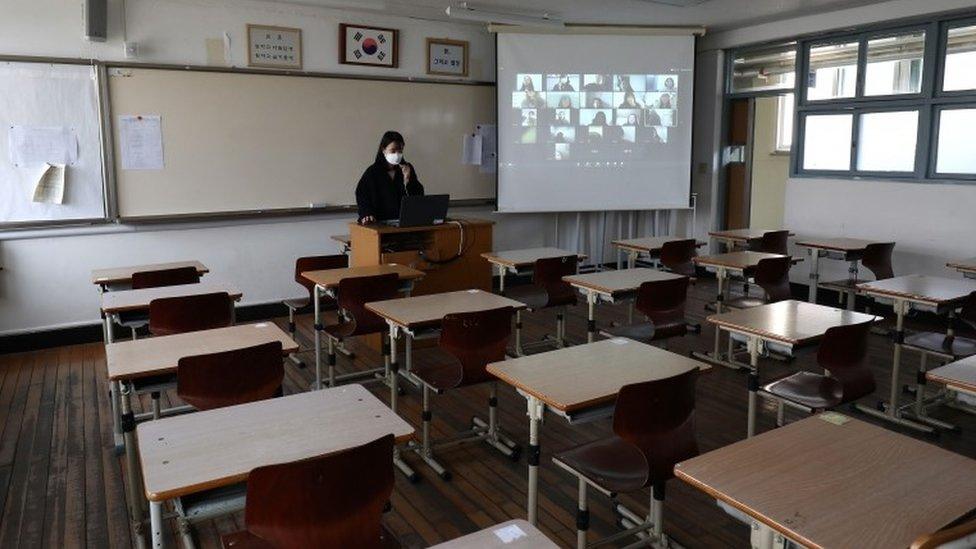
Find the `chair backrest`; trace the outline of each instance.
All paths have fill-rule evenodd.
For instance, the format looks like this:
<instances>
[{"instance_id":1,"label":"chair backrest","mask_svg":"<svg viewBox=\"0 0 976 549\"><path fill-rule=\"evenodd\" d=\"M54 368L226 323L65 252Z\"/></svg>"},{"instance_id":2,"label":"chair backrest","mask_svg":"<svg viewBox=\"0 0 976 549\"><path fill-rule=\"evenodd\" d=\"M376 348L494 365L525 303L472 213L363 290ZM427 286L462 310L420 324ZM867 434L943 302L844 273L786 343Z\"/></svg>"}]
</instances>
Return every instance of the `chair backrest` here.
<instances>
[{"instance_id":1,"label":"chair backrest","mask_svg":"<svg viewBox=\"0 0 976 549\"><path fill-rule=\"evenodd\" d=\"M764 258L759 261L753 274L755 282L765 291L768 302L772 303L792 298L789 276L792 260L790 256Z\"/></svg>"},{"instance_id":2,"label":"chair backrest","mask_svg":"<svg viewBox=\"0 0 976 549\"><path fill-rule=\"evenodd\" d=\"M870 270L877 280L881 280L895 277L893 270L892 255L895 243L873 243L866 246L861 260L862 265L866 268Z\"/></svg>"},{"instance_id":3,"label":"chair backrest","mask_svg":"<svg viewBox=\"0 0 976 549\"><path fill-rule=\"evenodd\" d=\"M788 244L789 230L780 230L776 231L766 231L753 247L754 250L766 253L772 253L784 255L788 255Z\"/></svg>"},{"instance_id":4,"label":"chair backrest","mask_svg":"<svg viewBox=\"0 0 976 549\"><path fill-rule=\"evenodd\" d=\"M662 266L675 273L691 277L696 275L695 265L692 260L697 254L697 241L694 239L685 239L665 242L662 247L660 253L660 262Z\"/></svg>"},{"instance_id":5,"label":"chair backrest","mask_svg":"<svg viewBox=\"0 0 976 549\"><path fill-rule=\"evenodd\" d=\"M347 324L351 324L344 335L351 336L384 332L387 328L387 324L383 319L365 308L365 303L393 299L398 296L399 284L399 276L395 273L388 273L382 275L344 278L340 280L338 287L338 305L345 312L349 319Z\"/></svg>"},{"instance_id":6,"label":"chair backrest","mask_svg":"<svg viewBox=\"0 0 976 549\"><path fill-rule=\"evenodd\" d=\"M206 410L268 399L280 394L284 374L282 345L279 340L254 346L209 354L184 357L178 361L177 374L177 394L182 400L200 410Z\"/></svg>"},{"instance_id":7,"label":"chair backrest","mask_svg":"<svg viewBox=\"0 0 976 549\"><path fill-rule=\"evenodd\" d=\"M966 549L976 547L976 520L969 520L952 527L943 529L933 533L923 535L915 540L912 544L910 549Z\"/></svg>"},{"instance_id":8,"label":"chair backrest","mask_svg":"<svg viewBox=\"0 0 976 549\"><path fill-rule=\"evenodd\" d=\"M685 308L689 279L684 276L675 279L643 282L638 289L635 308L646 316L656 326L651 340L657 340L677 336L684 336L687 332L687 324L685 320Z\"/></svg>"},{"instance_id":9,"label":"chair backrest","mask_svg":"<svg viewBox=\"0 0 976 549\"><path fill-rule=\"evenodd\" d=\"M188 266L176 268L135 272L132 274L131 285L132 289L139 289L177 285L199 283L201 276L195 267Z\"/></svg>"},{"instance_id":10,"label":"chair backrest","mask_svg":"<svg viewBox=\"0 0 976 549\"><path fill-rule=\"evenodd\" d=\"M564 277L576 274L578 269L578 255L571 255L562 257L543 258L535 261L533 273L533 284L544 289L549 297L546 307L576 303L576 293L571 285L561 279Z\"/></svg>"},{"instance_id":11,"label":"chair backrest","mask_svg":"<svg viewBox=\"0 0 976 549\"><path fill-rule=\"evenodd\" d=\"M673 477L674 464L699 454L695 433L695 385L698 375L697 368L684 373L667 378L624 386L618 394L613 419L613 429L615 434L640 449L648 464L649 473L644 485L659 484Z\"/></svg>"},{"instance_id":12,"label":"chair backrest","mask_svg":"<svg viewBox=\"0 0 976 549\"><path fill-rule=\"evenodd\" d=\"M957 316L957 318L963 322L968 332L972 333L976 332L976 291L969 294Z\"/></svg>"},{"instance_id":13,"label":"chair backrest","mask_svg":"<svg viewBox=\"0 0 976 549\"><path fill-rule=\"evenodd\" d=\"M872 321L862 323L831 327L826 332L819 346L817 357L818 364L828 372L830 376L840 381L843 387L843 402L845 403L873 393L875 389L875 379L867 363L868 341Z\"/></svg>"},{"instance_id":14,"label":"chair backrest","mask_svg":"<svg viewBox=\"0 0 976 549\"><path fill-rule=\"evenodd\" d=\"M388 434L378 439L357 447L311 459L256 468L248 476L245 515L246 528L252 534L281 549L354 547L368 549L377 549L384 546L381 542L381 517L393 491L394 479L392 459L395 436Z\"/></svg>"},{"instance_id":15,"label":"chair backrest","mask_svg":"<svg viewBox=\"0 0 976 549\"><path fill-rule=\"evenodd\" d=\"M337 255L311 256L301 257L296 260L294 276L295 281L307 290L309 299L313 300L313 292L315 284L306 279L300 275L304 272L344 268L348 267L348 257L342 253Z\"/></svg>"},{"instance_id":16,"label":"chair backrest","mask_svg":"<svg viewBox=\"0 0 976 549\"><path fill-rule=\"evenodd\" d=\"M499 308L472 312L448 314L443 318L439 346L458 360L460 364L457 386L477 384L495 379L492 375L486 372L486 366L490 363L504 360L511 330L511 320L515 309L509 306Z\"/></svg>"},{"instance_id":17,"label":"chair backrest","mask_svg":"<svg viewBox=\"0 0 976 549\"><path fill-rule=\"evenodd\" d=\"M233 301L227 292L214 293L153 299L150 303L149 310L149 330L151 334L157 336L168 335L229 326L233 324Z\"/></svg>"}]
</instances>

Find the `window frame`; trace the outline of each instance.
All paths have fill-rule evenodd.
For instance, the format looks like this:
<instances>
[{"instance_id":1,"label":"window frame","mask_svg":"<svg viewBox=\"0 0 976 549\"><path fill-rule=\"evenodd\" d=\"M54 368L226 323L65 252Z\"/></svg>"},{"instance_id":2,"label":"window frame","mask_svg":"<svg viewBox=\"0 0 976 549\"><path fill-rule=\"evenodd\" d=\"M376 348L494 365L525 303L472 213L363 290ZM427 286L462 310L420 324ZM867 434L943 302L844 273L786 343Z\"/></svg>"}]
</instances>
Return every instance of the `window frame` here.
<instances>
[{"instance_id":1,"label":"window frame","mask_svg":"<svg viewBox=\"0 0 976 549\"><path fill-rule=\"evenodd\" d=\"M945 62L948 51L948 33L949 29L972 26L976 26L976 16L960 18L948 20L941 22L936 55L937 63L934 86L935 97L943 99L965 97L976 95L976 89L944 91Z\"/></svg>"},{"instance_id":2,"label":"window frame","mask_svg":"<svg viewBox=\"0 0 976 549\"><path fill-rule=\"evenodd\" d=\"M972 182L976 182L976 173L967 174L943 173L937 171L939 135L942 111L953 110L976 109L976 98L971 103L957 103L943 104L936 106L933 110L931 126L931 146L929 152L927 177L932 180L946 180Z\"/></svg>"}]
</instances>

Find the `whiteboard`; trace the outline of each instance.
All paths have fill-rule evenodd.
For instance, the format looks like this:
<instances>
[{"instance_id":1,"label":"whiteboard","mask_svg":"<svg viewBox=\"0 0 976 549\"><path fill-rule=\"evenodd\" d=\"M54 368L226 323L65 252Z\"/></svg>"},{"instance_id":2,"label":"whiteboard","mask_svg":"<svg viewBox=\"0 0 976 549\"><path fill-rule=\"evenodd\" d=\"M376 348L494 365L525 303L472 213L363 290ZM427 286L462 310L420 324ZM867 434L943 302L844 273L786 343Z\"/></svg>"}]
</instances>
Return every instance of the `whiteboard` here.
<instances>
[{"instance_id":1,"label":"whiteboard","mask_svg":"<svg viewBox=\"0 0 976 549\"><path fill-rule=\"evenodd\" d=\"M94 66L27 62L0 62L0 224L27 224L71 220L103 219L105 214L102 138L99 105L97 71ZM77 160L66 167L64 200L61 205L32 202L34 183L42 165L16 165L11 161L10 134L16 126L34 128L65 128L72 134L77 145Z\"/></svg>"},{"instance_id":2,"label":"whiteboard","mask_svg":"<svg viewBox=\"0 0 976 549\"><path fill-rule=\"evenodd\" d=\"M427 193L449 193L453 199L492 199L495 193L495 175L461 163L464 133L473 132L478 124L495 122L494 86L301 76L140 68L114 68L109 71L109 90L116 158L120 158L119 121L121 116L160 116L163 139L163 170L123 170L117 161L116 179L119 215L123 218L165 217L333 206L355 205L354 189L365 168L372 163L382 132L393 129L402 132L406 141L405 158L414 165Z\"/></svg>"}]
</instances>

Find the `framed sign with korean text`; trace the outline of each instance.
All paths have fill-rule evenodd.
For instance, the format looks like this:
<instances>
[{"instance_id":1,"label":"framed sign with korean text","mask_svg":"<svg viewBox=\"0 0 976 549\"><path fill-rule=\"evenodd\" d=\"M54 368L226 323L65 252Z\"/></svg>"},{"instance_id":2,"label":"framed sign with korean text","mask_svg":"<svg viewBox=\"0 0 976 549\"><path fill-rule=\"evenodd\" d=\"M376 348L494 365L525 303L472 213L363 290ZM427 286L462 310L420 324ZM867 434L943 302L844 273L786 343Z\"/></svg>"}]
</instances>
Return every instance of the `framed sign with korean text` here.
<instances>
[{"instance_id":1,"label":"framed sign with korean text","mask_svg":"<svg viewBox=\"0 0 976 549\"><path fill-rule=\"evenodd\" d=\"M394 29L380 28L346 24L340 24L339 33L339 62L343 64L352 64L391 68L398 68L398 31Z\"/></svg>"},{"instance_id":2,"label":"framed sign with korean text","mask_svg":"<svg viewBox=\"0 0 976 549\"><path fill-rule=\"evenodd\" d=\"M248 66L265 68L302 69L302 29L271 26L247 24L248 50Z\"/></svg>"},{"instance_id":3,"label":"framed sign with korean text","mask_svg":"<svg viewBox=\"0 0 976 549\"><path fill-rule=\"evenodd\" d=\"M468 42L464 41L445 39L427 38L427 73L433 75L443 75L464 77L468 76Z\"/></svg>"}]
</instances>

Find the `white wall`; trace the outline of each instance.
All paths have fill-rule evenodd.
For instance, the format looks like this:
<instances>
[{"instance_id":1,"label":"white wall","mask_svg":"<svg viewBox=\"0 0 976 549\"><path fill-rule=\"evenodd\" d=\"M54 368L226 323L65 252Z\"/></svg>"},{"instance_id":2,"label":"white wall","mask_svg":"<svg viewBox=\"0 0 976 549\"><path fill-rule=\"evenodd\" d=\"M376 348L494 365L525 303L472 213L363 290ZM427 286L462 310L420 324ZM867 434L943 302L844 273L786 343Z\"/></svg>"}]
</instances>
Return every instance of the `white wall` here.
<instances>
[{"instance_id":1,"label":"white wall","mask_svg":"<svg viewBox=\"0 0 976 549\"><path fill-rule=\"evenodd\" d=\"M970 211L976 200L976 184L949 185L874 180L787 178L784 211L784 225L800 236L842 236L896 241L894 264L896 274L922 273L956 276L944 268L946 260L976 256L976 218ZM887 2L738 29L707 36L700 44L698 60L715 50L815 33L963 9L976 10L975 0L894 0ZM824 279L846 279L846 266L838 262L821 262ZM791 273L794 282L807 283L807 269L802 265Z\"/></svg>"}]
</instances>

